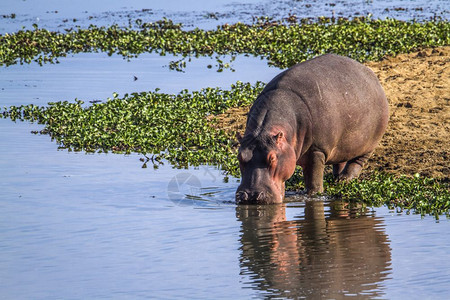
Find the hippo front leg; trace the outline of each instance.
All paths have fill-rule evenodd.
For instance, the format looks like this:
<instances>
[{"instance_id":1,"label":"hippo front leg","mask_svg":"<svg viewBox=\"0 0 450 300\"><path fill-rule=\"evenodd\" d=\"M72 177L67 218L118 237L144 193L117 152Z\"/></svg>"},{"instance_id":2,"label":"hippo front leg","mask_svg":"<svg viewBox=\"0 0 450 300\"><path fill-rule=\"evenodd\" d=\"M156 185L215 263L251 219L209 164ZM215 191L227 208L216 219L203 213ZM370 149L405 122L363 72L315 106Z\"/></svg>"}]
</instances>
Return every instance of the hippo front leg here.
<instances>
[{"instance_id":1,"label":"hippo front leg","mask_svg":"<svg viewBox=\"0 0 450 300\"><path fill-rule=\"evenodd\" d=\"M316 151L311 153L308 157L305 163L302 165L305 183L306 190L309 196L310 195L323 192L323 175L325 164L325 157L324 153Z\"/></svg>"}]
</instances>

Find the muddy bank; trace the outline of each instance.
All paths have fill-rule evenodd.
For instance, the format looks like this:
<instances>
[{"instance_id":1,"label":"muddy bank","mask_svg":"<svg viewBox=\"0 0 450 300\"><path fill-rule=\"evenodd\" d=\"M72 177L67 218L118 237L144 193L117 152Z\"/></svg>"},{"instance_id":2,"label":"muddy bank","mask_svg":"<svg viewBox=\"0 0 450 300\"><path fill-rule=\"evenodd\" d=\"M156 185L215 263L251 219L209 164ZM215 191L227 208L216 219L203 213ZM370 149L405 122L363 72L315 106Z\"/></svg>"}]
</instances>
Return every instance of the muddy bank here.
<instances>
[{"instance_id":1,"label":"muddy bank","mask_svg":"<svg viewBox=\"0 0 450 300\"><path fill-rule=\"evenodd\" d=\"M378 62L370 62L366 64L377 74L386 92L390 106L390 122L387 130L379 146L370 160L363 173L367 173L374 169L400 175L400 174L413 175L417 173L424 176L438 178L449 179L450 169L449 163L450 143L450 110L449 106L450 96L450 46L432 49L428 49L418 52L390 57ZM220 127L232 132L238 131L243 132L245 128L246 115L250 107L232 108L224 114L217 116Z\"/></svg>"}]
</instances>

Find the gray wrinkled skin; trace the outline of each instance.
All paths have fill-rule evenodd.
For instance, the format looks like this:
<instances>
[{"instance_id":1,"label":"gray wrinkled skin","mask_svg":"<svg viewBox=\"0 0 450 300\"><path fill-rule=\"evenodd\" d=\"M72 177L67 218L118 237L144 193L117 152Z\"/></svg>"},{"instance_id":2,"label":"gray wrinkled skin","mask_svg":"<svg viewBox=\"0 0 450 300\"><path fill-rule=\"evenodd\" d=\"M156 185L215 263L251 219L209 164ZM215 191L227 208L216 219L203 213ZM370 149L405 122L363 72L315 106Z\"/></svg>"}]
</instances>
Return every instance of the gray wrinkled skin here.
<instances>
[{"instance_id":1,"label":"gray wrinkled skin","mask_svg":"<svg viewBox=\"0 0 450 300\"><path fill-rule=\"evenodd\" d=\"M351 59L332 54L326 54L296 65L278 75L268 84L255 101L249 113L245 131L238 154L242 177L241 183L236 193L236 202L241 203L250 203L265 204L282 202L284 197L284 182L293 174L296 164L303 168L305 183L308 194L323 192L323 173L325 164L333 164L333 175L340 180L349 180L358 176L364 164L379 142L386 129L389 117L388 104L385 94L375 74L367 67Z\"/></svg>"}]
</instances>

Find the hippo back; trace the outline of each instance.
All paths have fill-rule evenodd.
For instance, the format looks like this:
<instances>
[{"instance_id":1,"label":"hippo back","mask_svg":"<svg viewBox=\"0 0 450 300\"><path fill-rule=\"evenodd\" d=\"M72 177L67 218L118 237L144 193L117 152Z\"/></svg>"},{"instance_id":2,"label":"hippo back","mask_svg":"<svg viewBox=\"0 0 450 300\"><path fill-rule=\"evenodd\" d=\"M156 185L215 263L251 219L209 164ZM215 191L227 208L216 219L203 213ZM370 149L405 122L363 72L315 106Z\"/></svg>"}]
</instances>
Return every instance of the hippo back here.
<instances>
[{"instance_id":1,"label":"hippo back","mask_svg":"<svg viewBox=\"0 0 450 300\"><path fill-rule=\"evenodd\" d=\"M321 151L325 153L327 163L334 163L347 160L362 154L372 152L381 138L387 126L388 118L388 103L384 92L375 74L367 67L349 58L331 54L326 54L296 65L278 75L265 88L261 94L268 95L280 90L290 92L296 100L302 103L302 105L293 106L298 108L295 112L298 121L304 123L305 117L310 118L311 126L311 145L303 145L310 147L314 151ZM276 100L269 97L267 101L273 101L276 106ZM304 112L306 106L308 111Z\"/></svg>"}]
</instances>

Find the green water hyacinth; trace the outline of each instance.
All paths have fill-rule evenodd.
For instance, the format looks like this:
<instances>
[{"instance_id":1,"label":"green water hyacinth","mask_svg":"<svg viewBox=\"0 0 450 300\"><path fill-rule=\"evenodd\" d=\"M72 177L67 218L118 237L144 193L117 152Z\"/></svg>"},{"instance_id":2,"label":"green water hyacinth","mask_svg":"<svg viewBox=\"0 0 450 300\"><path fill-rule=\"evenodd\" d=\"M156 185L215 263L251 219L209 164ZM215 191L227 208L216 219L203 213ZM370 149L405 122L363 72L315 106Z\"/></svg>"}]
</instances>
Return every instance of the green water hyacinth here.
<instances>
[{"instance_id":1,"label":"green water hyacinth","mask_svg":"<svg viewBox=\"0 0 450 300\"><path fill-rule=\"evenodd\" d=\"M350 183L342 183L336 184L332 182L328 181L327 192L328 195L352 201L359 201L362 199L369 206L379 206L386 205L391 208L395 207L404 210L407 212L412 211L423 216L427 214L433 215L438 219L440 214L446 214L449 218L450 202L450 187L448 183L441 182L437 179L422 177L417 174L414 177L400 176L395 177L392 175L375 172L365 178L351 181Z\"/></svg>"},{"instance_id":2,"label":"green water hyacinth","mask_svg":"<svg viewBox=\"0 0 450 300\"><path fill-rule=\"evenodd\" d=\"M76 151L129 153L133 152L154 154L156 158L163 158L178 166L197 165L204 163L215 164L232 173L236 173L238 164L235 154L235 139L224 132L213 127L214 119L207 119L208 116L222 113L232 107L250 105L261 91L264 85L260 82L254 85L248 83L236 82L229 91L218 88L208 88L192 92L185 90L176 95L153 92L132 93L121 98L115 93L113 98L103 103L97 103L86 107L82 100L49 103L46 108L33 105L13 106L4 109L0 116L14 120L27 120L45 124L45 128L41 133L49 134L61 147Z\"/></svg>"},{"instance_id":3,"label":"green water hyacinth","mask_svg":"<svg viewBox=\"0 0 450 300\"><path fill-rule=\"evenodd\" d=\"M350 57L359 61L378 60L385 56L414 51L420 48L449 45L450 41L450 23L445 20L425 22L406 22L393 19L373 20L368 18L342 19L324 19L317 22L302 22L298 24L286 24L279 22L260 21L250 25L239 23L231 25L225 24L214 30L205 30L197 29L185 31L180 24L175 24L169 20L164 20L154 23L144 23L140 20L136 21L137 27L122 28L118 26L100 27L92 25L85 29L69 29L62 33L39 28L36 24L33 30L24 30L0 36L0 66L36 62L40 64L58 62L57 58L82 52L104 52L110 55L117 54L129 59L137 56L142 53L156 52L162 55L170 53L188 57L223 55L248 54L267 58L270 64L285 68L318 55L331 52ZM176 70L185 65L181 60L171 64Z\"/></svg>"},{"instance_id":4,"label":"green water hyacinth","mask_svg":"<svg viewBox=\"0 0 450 300\"><path fill-rule=\"evenodd\" d=\"M450 187L449 183L442 180L432 178L422 177L417 174L413 177L403 176L397 176L375 171L365 175L358 179L355 179L350 182L335 182L331 173L326 174L324 182L324 188L328 197L340 199L352 203L362 203L368 207L378 207L386 205L390 208L395 208L399 210L425 215L433 215L437 220L442 213L449 217L450 205ZM297 167L295 173L286 183L286 190L300 190L304 189L303 180L303 176L301 168Z\"/></svg>"}]
</instances>

